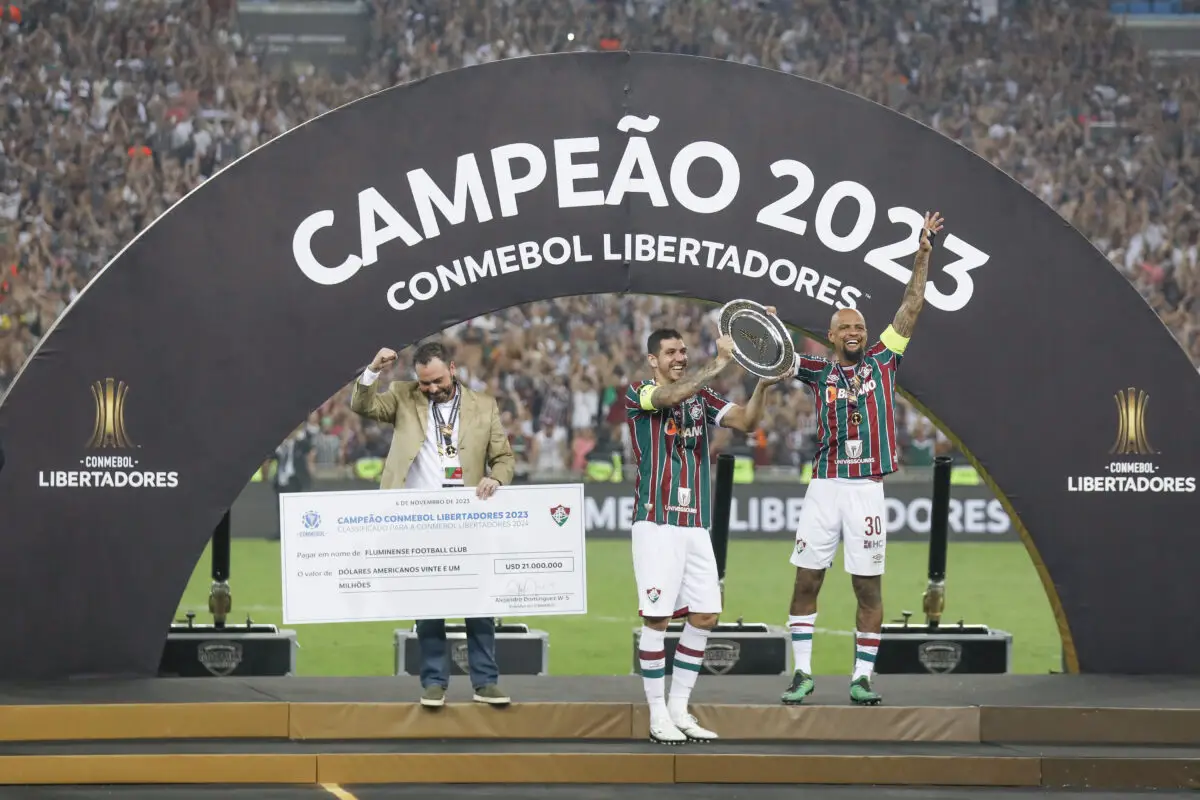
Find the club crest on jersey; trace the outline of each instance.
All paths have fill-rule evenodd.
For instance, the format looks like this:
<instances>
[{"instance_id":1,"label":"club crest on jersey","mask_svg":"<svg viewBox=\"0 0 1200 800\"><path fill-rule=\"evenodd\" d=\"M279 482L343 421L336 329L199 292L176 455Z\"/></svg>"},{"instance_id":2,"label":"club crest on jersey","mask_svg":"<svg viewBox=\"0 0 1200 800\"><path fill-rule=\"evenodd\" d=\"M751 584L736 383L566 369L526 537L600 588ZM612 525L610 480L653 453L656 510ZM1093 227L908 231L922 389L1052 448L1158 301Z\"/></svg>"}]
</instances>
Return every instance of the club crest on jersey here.
<instances>
[{"instance_id":1,"label":"club crest on jersey","mask_svg":"<svg viewBox=\"0 0 1200 800\"><path fill-rule=\"evenodd\" d=\"M661 596L661 591L657 588L651 588L647 589L645 593L648 599L652 603L656 603Z\"/></svg>"},{"instance_id":2,"label":"club crest on jersey","mask_svg":"<svg viewBox=\"0 0 1200 800\"><path fill-rule=\"evenodd\" d=\"M689 408L689 414L693 420L697 420L701 419L704 413L702 406L698 403L693 403Z\"/></svg>"}]
</instances>

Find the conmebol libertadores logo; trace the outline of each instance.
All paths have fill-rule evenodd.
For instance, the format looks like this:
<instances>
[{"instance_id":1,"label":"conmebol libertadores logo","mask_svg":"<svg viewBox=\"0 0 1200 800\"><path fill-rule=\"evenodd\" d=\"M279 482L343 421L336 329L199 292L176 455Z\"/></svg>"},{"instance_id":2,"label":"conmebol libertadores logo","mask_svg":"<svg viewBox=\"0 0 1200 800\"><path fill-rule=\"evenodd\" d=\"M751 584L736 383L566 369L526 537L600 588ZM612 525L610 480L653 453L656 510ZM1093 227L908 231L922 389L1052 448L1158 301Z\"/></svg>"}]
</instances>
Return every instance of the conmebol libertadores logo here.
<instances>
[{"instance_id":1,"label":"conmebol libertadores logo","mask_svg":"<svg viewBox=\"0 0 1200 800\"><path fill-rule=\"evenodd\" d=\"M148 469L137 452L141 447L132 440L126 422L126 410L130 387L127 382L110 377L90 385L95 415L92 430L86 448L102 452L80 458L77 464L68 469L40 470L38 474L38 486L42 488L176 488L179 483L179 472L172 470ZM106 450L118 451L110 454Z\"/></svg>"},{"instance_id":2,"label":"conmebol libertadores logo","mask_svg":"<svg viewBox=\"0 0 1200 800\"><path fill-rule=\"evenodd\" d=\"M1148 432L1148 412L1150 397L1148 393L1132 386L1113 395L1116 411L1116 437L1108 452L1115 458L1103 466L1107 474L1099 476L1068 476L1067 491L1100 493L1123 492L1196 492L1196 478L1192 476L1173 476L1160 474L1160 468L1153 458L1161 454L1152 444Z\"/></svg>"}]
</instances>

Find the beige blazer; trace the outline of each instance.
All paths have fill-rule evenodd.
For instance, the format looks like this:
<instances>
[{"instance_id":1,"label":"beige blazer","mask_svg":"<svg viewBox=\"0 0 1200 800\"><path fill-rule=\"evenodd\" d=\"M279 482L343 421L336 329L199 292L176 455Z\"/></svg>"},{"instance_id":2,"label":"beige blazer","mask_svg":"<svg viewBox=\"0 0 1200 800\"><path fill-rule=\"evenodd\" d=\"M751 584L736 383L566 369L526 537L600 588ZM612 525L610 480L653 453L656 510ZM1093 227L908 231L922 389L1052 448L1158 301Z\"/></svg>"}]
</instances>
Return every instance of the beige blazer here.
<instances>
[{"instance_id":1,"label":"beige blazer","mask_svg":"<svg viewBox=\"0 0 1200 800\"><path fill-rule=\"evenodd\" d=\"M429 421L429 402L415 381L394 381L381 393L379 380L365 387L360 378L355 381L351 402L352 410L366 418L394 425L392 441L381 478L381 489L404 489L407 475L426 438ZM459 414L459 457L463 471L464 484L469 487L477 486L484 477L491 477L504 486L512 483L515 467L515 458L506 433L501 426L498 406L494 398L471 390L460 384L458 390L463 393Z\"/></svg>"}]
</instances>

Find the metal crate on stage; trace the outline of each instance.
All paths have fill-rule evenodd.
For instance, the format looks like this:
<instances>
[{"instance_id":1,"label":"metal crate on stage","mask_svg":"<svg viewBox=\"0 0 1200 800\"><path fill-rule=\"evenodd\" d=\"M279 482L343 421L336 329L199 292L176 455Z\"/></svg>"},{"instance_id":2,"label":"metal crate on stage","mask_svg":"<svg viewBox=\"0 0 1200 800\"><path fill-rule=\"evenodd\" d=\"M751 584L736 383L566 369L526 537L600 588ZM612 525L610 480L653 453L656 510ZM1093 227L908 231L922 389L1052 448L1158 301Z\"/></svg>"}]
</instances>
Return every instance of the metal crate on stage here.
<instances>
[{"instance_id":1,"label":"metal crate on stage","mask_svg":"<svg viewBox=\"0 0 1200 800\"><path fill-rule=\"evenodd\" d=\"M702 668L704 673L715 675L790 675L790 635L784 628L760 623L739 623L719 623L707 640ZM665 668L668 675L672 672L672 654L684 627L682 623L671 623L666 633L665 648L667 655ZM638 653L638 641L641 627L633 630L633 674L641 674Z\"/></svg>"},{"instance_id":2,"label":"metal crate on stage","mask_svg":"<svg viewBox=\"0 0 1200 800\"><path fill-rule=\"evenodd\" d=\"M549 635L546 631L531 629L525 624L498 624L496 628L495 656L500 675L548 675ZM412 629L397 629L394 635L395 675L419 675L421 659L415 624ZM468 656L465 624L449 624L445 625L451 675L468 675Z\"/></svg>"},{"instance_id":3,"label":"metal crate on stage","mask_svg":"<svg viewBox=\"0 0 1200 800\"><path fill-rule=\"evenodd\" d=\"M1013 638L1010 633L983 625L968 625L957 623L931 629L925 625L887 624L882 626L881 639L874 671L879 674L1005 674L1011 671L1012 645Z\"/></svg>"},{"instance_id":4,"label":"metal crate on stage","mask_svg":"<svg viewBox=\"0 0 1200 800\"><path fill-rule=\"evenodd\" d=\"M275 677L294 675L296 668L297 634L292 630L280 630L271 624L229 625L219 628L212 625L172 624L167 636L159 669L160 677L236 677L259 676Z\"/></svg>"}]
</instances>

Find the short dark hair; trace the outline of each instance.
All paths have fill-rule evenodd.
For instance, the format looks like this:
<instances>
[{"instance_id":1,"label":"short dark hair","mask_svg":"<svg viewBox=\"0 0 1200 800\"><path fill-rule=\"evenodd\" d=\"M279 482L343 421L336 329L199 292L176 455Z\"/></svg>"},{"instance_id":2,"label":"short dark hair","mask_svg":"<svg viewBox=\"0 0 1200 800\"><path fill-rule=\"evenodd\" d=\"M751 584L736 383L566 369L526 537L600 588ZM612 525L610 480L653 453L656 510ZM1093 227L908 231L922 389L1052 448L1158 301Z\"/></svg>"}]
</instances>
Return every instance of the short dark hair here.
<instances>
[{"instance_id":1,"label":"short dark hair","mask_svg":"<svg viewBox=\"0 0 1200 800\"><path fill-rule=\"evenodd\" d=\"M413 360L415 365L428 365L432 360L438 359L449 365L451 361L450 355L448 350L442 343L435 341L431 341L420 345L415 352Z\"/></svg>"},{"instance_id":2,"label":"short dark hair","mask_svg":"<svg viewBox=\"0 0 1200 800\"><path fill-rule=\"evenodd\" d=\"M647 343L647 354L656 354L661 351L661 341L672 339L678 339L682 340L682 336L678 330L671 328L660 328L652 332L648 338Z\"/></svg>"}]
</instances>

